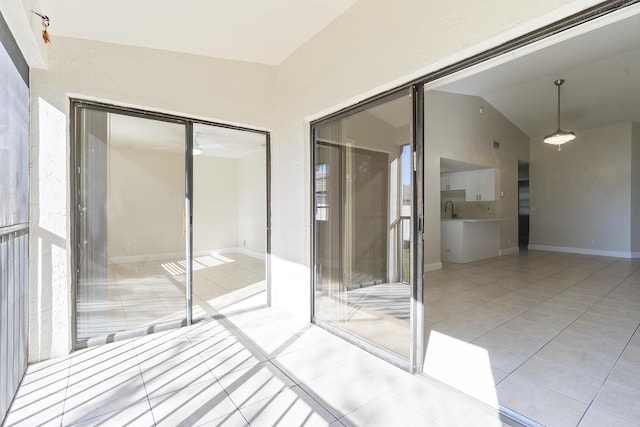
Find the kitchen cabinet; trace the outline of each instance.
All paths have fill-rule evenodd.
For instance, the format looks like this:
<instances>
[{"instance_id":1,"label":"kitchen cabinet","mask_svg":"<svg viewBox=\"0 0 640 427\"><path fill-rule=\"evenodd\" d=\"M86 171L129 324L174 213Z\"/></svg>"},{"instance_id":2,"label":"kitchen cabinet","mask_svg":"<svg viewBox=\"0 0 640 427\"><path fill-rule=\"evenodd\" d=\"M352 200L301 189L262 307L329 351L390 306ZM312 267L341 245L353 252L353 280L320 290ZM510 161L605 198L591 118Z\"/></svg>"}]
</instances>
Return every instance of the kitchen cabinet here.
<instances>
[{"instance_id":1,"label":"kitchen cabinet","mask_svg":"<svg viewBox=\"0 0 640 427\"><path fill-rule=\"evenodd\" d=\"M458 263L465 263L499 256L500 244L500 219L443 219L441 222L441 259L444 261Z\"/></svg>"},{"instance_id":2,"label":"kitchen cabinet","mask_svg":"<svg viewBox=\"0 0 640 427\"><path fill-rule=\"evenodd\" d=\"M465 189L465 201L494 201L498 199L499 191L499 175L496 169L480 169L478 170L468 171L463 173L467 174L467 185Z\"/></svg>"},{"instance_id":3,"label":"kitchen cabinet","mask_svg":"<svg viewBox=\"0 0 640 427\"><path fill-rule=\"evenodd\" d=\"M465 190L465 201L496 201L499 197L499 173L497 169L480 169L469 171L444 173L440 177L440 191Z\"/></svg>"},{"instance_id":4,"label":"kitchen cabinet","mask_svg":"<svg viewBox=\"0 0 640 427\"><path fill-rule=\"evenodd\" d=\"M467 179L466 172L454 172L450 173L441 174L440 182L441 186L441 191L460 190L465 190L467 186Z\"/></svg>"}]
</instances>

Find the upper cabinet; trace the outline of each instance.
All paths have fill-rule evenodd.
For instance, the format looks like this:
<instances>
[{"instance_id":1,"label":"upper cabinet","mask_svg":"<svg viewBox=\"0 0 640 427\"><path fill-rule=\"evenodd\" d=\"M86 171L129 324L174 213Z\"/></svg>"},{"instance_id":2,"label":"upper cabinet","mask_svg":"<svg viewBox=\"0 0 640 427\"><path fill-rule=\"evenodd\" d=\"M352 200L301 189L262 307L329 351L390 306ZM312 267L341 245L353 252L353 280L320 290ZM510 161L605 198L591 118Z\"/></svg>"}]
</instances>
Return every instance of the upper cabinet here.
<instances>
[{"instance_id":1,"label":"upper cabinet","mask_svg":"<svg viewBox=\"0 0 640 427\"><path fill-rule=\"evenodd\" d=\"M456 190L465 190L465 201L494 201L499 199L499 174L497 169L479 169L470 171L446 173L441 175L441 191Z\"/></svg>"},{"instance_id":2,"label":"upper cabinet","mask_svg":"<svg viewBox=\"0 0 640 427\"><path fill-rule=\"evenodd\" d=\"M498 189L499 185L498 184L499 176L496 169L481 169L472 171L465 172L468 176L468 185L466 189L465 196L465 201L494 201L498 199L499 192Z\"/></svg>"},{"instance_id":3,"label":"upper cabinet","mask_svg":"<svg viewBox=\"0 0 640 427\"><path fill-rule=\"evenodd\" d=\"M466 172L461 172L457 173L447 173L441 175L441 191L454 190L465 190L467 186L467 178L464 174Z\"/></svg>"}]
</instances>

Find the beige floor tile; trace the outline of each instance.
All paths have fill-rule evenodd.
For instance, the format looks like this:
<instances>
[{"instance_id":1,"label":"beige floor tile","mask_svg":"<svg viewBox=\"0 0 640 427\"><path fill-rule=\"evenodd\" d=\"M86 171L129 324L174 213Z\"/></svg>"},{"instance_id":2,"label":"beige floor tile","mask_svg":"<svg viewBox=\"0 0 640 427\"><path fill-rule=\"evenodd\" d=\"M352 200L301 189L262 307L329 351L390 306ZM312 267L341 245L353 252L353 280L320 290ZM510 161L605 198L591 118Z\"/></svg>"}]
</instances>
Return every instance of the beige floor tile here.
<instances>
[{"instance_id":1,"label":"beige floor tile","mask_svg":"<svg viewBox=\"0 0 640 427\"><path fill-rule=\"evenodd\" d=\"M633 310L624 310L618 307L612 307L600 304L596 304L588 311L593 313L603 315L603 316L620 317L627 319L631 319L637 322L640 321L640 313Z\"/></svg>"},{"instance_id":2,"label":"beige floor tile","mask_svg":"<svg viewBox=\"0 0 640 427\"><path fill-rule=\"evenodd\" d=\"M504 324L475 340L474 344L491 347L495 346L509 348L524 354L532 355L541 349L544 345L548 343L548 339L532 336L522 332L525 328L517 328L509 324Z\"/></svg>"},{"instance_id":3,"label":"beige floor tile","mask_svg":"<svg viewBox=\"0 0 640 427\"><path fill-rule=\"evenodd\" d=\"M578 427L638 427L640 424L629 421L619 417L609 412L592 406L589 409L581 421Z\"/></svg>"},{"instance_id":4,"label":"beige floor tile","mask_svg":"<svg viewBox=\"0 0 640 427\"><path fill-rule=\"evenodd\" d=\"M515 373L532 381L585 403L590 403L602 384L601 379L590 376L579 371L572 370L565 367L539 357L533 357L516 370Z\"/></svg>"},{"instance_id":5,"label":"beige floor tile","mask_svg":"<svg viewBox=\"0 0 640 427\"><path fill-rule=\"evenodd\" d=\"M587 404L580 402L565 395L535 383L517 375L511 375L497 386L498 397L501 404L548 427L564 427L577 425L587 408Z\"/></svg>"},{"instance_id":6,"label":"beige floor tile","mask_svg":"<svg viewBox=\"0 0 640 427\"><path fill-rule=\"evenodd\" d=\"M638 325L638 321L623 311L618 314L620 315L597 313L590 310L585 313L580 317L580 321L591 323L598 325L604 325L618 329L634 331Z\"/></svg>"},{"instance_id":7,"label":"beige floor tile","mask_svg":"<svg viewBox=\"0 0 640 427\"><path fill-rule=\"evenodd\" d=\"M637 403L640 402L640 389L626 387L615 383L611 381L607 381L593 403L595 407L603 409L615 414L620 417L624 418L640 424L640 405Z\"/></svg>"},{"instance_id":8,"label":"beige floor tile","mask_svg":"<svg viewBox=\"0 0 640 427\"><path fill-rule=\"evenodd\" d=\"M548 360L582 372L595 377L603 379L608 375L615 362L614 360L605 358L601 356L578 349L552 342L539 351L536 355Z\"/></svg>"},{"instance_id":9,"label":"beige floor tile","mask_svg":"<svg viewBox=\"0 0 640 427\"><path fill-rule=\"evenodd\" d=\"M627 347L623 352L620 360L625 363L630 364L637 366L640 366L640 345L631 343Z\"/></svg>"},{"instance_id":10,"label":"beige floor tile","mask_svg":"<svg viewBox=\"0 0 640 427\"><path fill-rule=\"evenodd\" d=\"M554 338L553 342L594 354L610 359L617 359L620 355L624 347L624 343L619 342L606 336L598 335L587 335L573 331L573 329L569 328L564 331Z\"/></svg>"},{"instance_id":11,"label":"beige floor tile","mask_svg":"<svg viewBox=\"0 0 640 427\"><path fill-rule=\"evenodd\" d=\"M637 325L633 327L625 327L615 326L604 323L596 323L583 321L579 319L568 327L567 330L574 331L585 335L601 337L606 337L610 340L622 344L626 344L633 334Z\"/></svg>"},{"instance_id":12,"label":"beige floor tile","mask_svg":"<svg viewBox=\"0 0 640 427\"><path fill-rule=\"evenodd\" d=\"M562 329L554 325L545 324L539 323L533 320L529 320L524 318L520 315L504 323L502 326L512 329L513 331L517 331L527 336L532 336L537 339L542 341L547 342L557 335L560 331Z\"/></svg>"},{"instance_id":13,"label":"beige floor tile","mask_svg":"<svg viewBox=\"0 0 640 427\"><path fill-rule=\"evenodd\" d=\"M618 362L615 366L611 374L607 380L607 382L611 382L631 388L636 389L640 388L640 366L628 364L622 362Z\"/></svg>"}]
</instances>

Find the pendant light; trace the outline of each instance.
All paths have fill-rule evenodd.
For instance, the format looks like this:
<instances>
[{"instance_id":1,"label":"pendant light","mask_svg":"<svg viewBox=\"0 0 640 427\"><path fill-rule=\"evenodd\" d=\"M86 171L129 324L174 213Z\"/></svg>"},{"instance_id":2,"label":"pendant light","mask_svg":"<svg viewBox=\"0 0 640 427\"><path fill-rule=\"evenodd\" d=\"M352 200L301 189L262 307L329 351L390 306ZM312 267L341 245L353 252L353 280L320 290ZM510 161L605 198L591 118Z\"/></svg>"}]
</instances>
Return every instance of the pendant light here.
<instances>
[{"instance_id":1,"label":"pendant light","mask_svg":"<svg viewBox=\"0 0 640 427\"><path fill-rule=\"evenodd\" d=\"M564 79L559 79L554 82L557 87L558 95L558 101L557 120L558 126L556 131L549 135L544 138L544 142L549 144L558 146L558 151L561 151L561 145L567 142L574 140L576 137L575 133L561 130L560 123L560 86L564 83Z\"/></svg>"}]
</instances>

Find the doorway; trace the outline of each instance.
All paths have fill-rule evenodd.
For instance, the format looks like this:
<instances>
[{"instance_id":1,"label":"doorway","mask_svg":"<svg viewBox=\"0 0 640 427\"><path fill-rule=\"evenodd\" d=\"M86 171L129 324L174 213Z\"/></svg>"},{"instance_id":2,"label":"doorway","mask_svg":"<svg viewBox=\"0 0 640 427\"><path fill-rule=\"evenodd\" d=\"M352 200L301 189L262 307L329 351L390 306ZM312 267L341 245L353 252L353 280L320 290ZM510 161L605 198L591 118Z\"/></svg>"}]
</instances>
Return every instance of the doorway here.
<instances>
[{"instance_id":1,"label":"doorway","mask_svg":"<svg viewBox=\"0 0 640 427\"><path fill-rule=\"evenodd\" d=\"M529 168L529 163L524 161L519 161L518 164L518 242L519 250L523 251L527 250L529 242L529 230L530 208Z\"/></svg>"},{"instance_id":2,"label":"doorway","mask_svg":"<svg viewBox=\"0 0 640 427\"><path fill-rule=\"evenodd\" d=\"M267 304L267 274L266 267L267 241L268 133L242 128L231 128L211 123L195 123L188 119L73 100L75 138L74 153L74 223L75 264L76 270L75 321L76 347L83 347L184 325L205 317Z\"/></svg>"},{"instance_id":3,"label":"doorway","mask_svg":"<svg viewBox=\"0 0 640 427\"><path fill-rule=\"evenodd\" d=\"M314 240L314 322L350 340L400 366L407 368L412 358L412 297L417 281L415 271L415 201L414 144L412 140L412 98L407 89L374 104L336 118L323 121L313 126Z\"/></svg>"}]
</instances>

